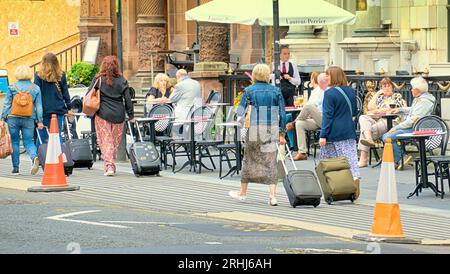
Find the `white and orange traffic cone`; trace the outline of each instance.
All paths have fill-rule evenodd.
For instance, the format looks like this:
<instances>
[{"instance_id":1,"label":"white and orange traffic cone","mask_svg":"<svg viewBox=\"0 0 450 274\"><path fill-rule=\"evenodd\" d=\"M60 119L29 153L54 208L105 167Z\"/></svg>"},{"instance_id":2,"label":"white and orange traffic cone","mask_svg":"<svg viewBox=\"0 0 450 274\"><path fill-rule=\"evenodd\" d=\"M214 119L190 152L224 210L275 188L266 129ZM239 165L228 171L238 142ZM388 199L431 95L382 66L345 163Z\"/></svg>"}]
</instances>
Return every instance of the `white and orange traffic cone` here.
<instances>
[{"instance_id":1,"label":"white and orange traffic cone","mask_svg":"<svg viewBox=\"0 0 450 274\"><path fill-rule=\"evenodd\" d=\"M41 186L37 186L28 188L28 192L49 192L72 191L81 189L77 186L70 186L68 185L64 171L64 160L60 142L59 131L58 127L57 118L55 114L53 114L51 119L49 136L47 148L44 172L44 176L42 177Z\"/></svg>"},{"instance_id":2,"label":"white and orange traffic cone","mask_svg":"<svg viewBox=\"0 0 450 274\"><path fill-rule=\"evenodd\" d=\"M352 238L360 240L380 242L401 243L420 243L420 241L404 237L403 229L400 218L400 209L398 201L398 197L395 172L395 166L391 139L387 139L384 147L383 158L379 180L375 207L371 233L367 235L356 235Z\"/></svg>"}]
</instances>

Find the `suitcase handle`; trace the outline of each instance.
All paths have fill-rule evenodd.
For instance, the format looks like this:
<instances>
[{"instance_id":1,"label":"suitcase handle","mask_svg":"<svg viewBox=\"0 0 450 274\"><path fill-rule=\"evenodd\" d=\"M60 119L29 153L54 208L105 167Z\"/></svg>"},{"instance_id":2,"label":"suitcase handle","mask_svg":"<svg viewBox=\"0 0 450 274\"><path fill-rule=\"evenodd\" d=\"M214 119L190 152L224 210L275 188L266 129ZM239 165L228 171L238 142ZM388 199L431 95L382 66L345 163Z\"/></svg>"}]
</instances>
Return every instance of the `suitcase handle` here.
<instances>
[{"instance_id":1,"label":"suitcase handle","mask_svg":"<svg viewBox=\"0 0 450 274\"><path fill-rule=\"evenodd\" d=\"M73 136L71 134L69 126L69 121L67 115L65 115L66 128L67 130L68 139L71 140ZM74 121L75 120L76 127L77 126L76 117L75 117Z\"/></svg>"},{"instance_id":2,"label":"suitcase handle","mask_svg":"<svg viewBox=\"0 0 450 274\"><path fill-rule=\"evenodd\" d=\"M37 137L39 141L40 145L44 144L43 143L40 135L39 130L40 129L36 128ZM44 128L47 130L47 134L50 135L48 128L49 127L44 126Z\"/></svg>"},{"instance_id":3,"label":"suitcase handle","mask_svg":"<svg viewBox=\"0 0 450 274\"><path fill-rule=\"evenodd\" d=\"M297 168L294 160L288 145L286 143L285 147L287 148L288 152L289 155L295 169L295 170L299 170ZM284 157L281 153L279 144L277 142L276 144L278 153L280 157ZM284 160L281 161L286 174L288 174L288 171Z\"/></svg>"},{"instance_id":4,"label":"suitcase handle","mask_svg":"<svg viewBox=\"0 0 450 274\"><path fill-rule=\"evenodd\" d=\"M143 140L139 127L138 121L135 121L136 127L138 132L138 136L139 136L141 142L143 142ZM132 129L130 121L129 120L127 121L130 132L130 134L133 140L135 140L132 132Z\"/></svg>"}]
</instances>

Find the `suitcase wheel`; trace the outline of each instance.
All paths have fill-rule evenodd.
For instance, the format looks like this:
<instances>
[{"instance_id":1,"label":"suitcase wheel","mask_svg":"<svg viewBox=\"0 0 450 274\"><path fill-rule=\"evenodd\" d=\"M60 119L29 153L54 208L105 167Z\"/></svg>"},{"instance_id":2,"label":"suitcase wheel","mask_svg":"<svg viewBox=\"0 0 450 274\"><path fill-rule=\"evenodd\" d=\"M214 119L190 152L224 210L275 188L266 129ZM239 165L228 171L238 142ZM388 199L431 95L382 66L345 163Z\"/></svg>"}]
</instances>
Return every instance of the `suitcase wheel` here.
<instances>
[{"instance_id":1,"label":"suitcase wheel","mask_svg":"<svg viewBox=\"0 0 450 274\"><path fill-rule=\"evenodd\" d=\"M296 205L291 206L294 208L296 208Z\"/></svg>"},{"instance_id":2,"label":"suitcase wheel","mask_svg":"<svg viewBox=\"0 0 450 274\"><path fill-rule=\"evenodd\" d=\"M316 201L316 203L315 201L313 205L314 207L315 208L320 205L320 199Z\"/></svg>"},{"instance_id":3,"label":"suitcase wheel","mask_svg":"<svg viewBox=\"0 0 450 274\"><path fill-rule=\"evenodd\" d=\"M333 199L331 196L327 198L326 201L328 205L332 205L333 201Z\"/></svg>"},{"instance_id":4,"label":"suitcase wheel","mask_svg":"<svg viewBox=\"0 0 450 274\"><path fill-rule=\"evenodd\" d=\"M353 204L356 199L356 195L354 194L352 194L351 198L350 196L350 200Z\"/></svg>"}]
</instances>

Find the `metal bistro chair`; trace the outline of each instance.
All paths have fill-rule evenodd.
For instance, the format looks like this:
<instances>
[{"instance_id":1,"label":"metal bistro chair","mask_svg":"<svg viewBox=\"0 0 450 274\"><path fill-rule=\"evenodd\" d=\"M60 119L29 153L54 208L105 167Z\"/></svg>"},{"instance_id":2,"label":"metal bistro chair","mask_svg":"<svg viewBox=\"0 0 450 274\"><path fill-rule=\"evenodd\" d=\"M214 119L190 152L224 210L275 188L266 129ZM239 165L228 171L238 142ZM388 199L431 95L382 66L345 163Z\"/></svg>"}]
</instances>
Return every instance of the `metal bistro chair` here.
<instances>
[{"instance_id":1,"label":"metal bistro chair","mask_svg":"<svg viewBox=\"0 0 450 274\"><path fill-rule=\"evenodd\" d=\"M234 128L229 127L225 126L223 129L223 135L222 133L224 143L217 146L217 148L219 151L219 178L223 178L222 176L223 166L223 162L226 161L230 170L232 168L231 161L236 161L236 145L230 138L234 139ZM236 115L234 109L230 108L227 114L226 123L235 122ZM230 159L229 154L234 154L235 158ZM242 129L241 131L241 138L242 136Z\"/></svg>"},{"instance_id":2,"label":"metal bistro chair","mask_svg":"<svg viewBox=\"0 0 450 274\"><path fill-rule=\"evenodd\" d=\"M167 160L167 156L169 148L169 144L174 139L168 135L172 132L172 125L171 120L167 119L168 120L161 120L155 123L155 145L159 145L161 155L162 163L160 164L164 165L164 169L167 169L168 164ZM173 116L173 108L169 105L154 105L148 113L147 117L152 118L165 117L169 117Z\"/></svg>"},{"instance_id":3,"label":"metal bistro chair","mask_svg":"<svg viewBox=\"0 0 450 274\"><path fill-rule=\"evenodd\" d=\"M208 119L211 121L203 122L196 122L194 126L195 134L199 139L196 143L196 149L198 150L197 157L198 155L199 166L198 173L201 173L202 166L208 170L212 171L216 169L213 159L213 157L219 157L219 155L212 155L210 152L210 148L217 148L218 145L223 144L224 140L214 140L211 134L211 130L215 125L214 119L216 114L213 108L205 106L197 109L193 112L192 117L194 119ZM211 169L204 165L202 161L203 157L209 157L210 161L213 168Z\"/></svg>"},{"instance_id":4,"label":"metal bistro chair","mask_svg":"<svg viewBox=\"0 0 450 274\"><path fill-rule=\"evenodd\" d=\"M213 111L209 108L205 106L198 106L200 107L195 107L188 117L191 119L199 119L199 120L194 123L194 128L192 129L189 124L183 125L183 132L182 136L177 136L176 139L170 142L172 158L173 160L173 164L172 168L175 173L176 157L181 156L187 156L189 160L192 156L189 152L189 148L191 144L190 137L190 130L195 130L194 131L195 138L197 142L195 150L199 145L203 146L207 145L200 142L205 141L204 137L206 133L212 126ZM184 149L184 152L180 153L179 151L180 147ZM211 156L210 158L215 170L215 166L213 162ZM211 121L203 121L201 119L207 119ZM201 161L202 155L199 155ZM208 168L203 165L205 168L210 169ZM208 153L210 157L209 150Z\"/></svg>"},{"instance_id":5,"label":"metal bistro chair","mask_svg":"<svg viewBox=\"0 0 450 274\"><path fill-rule=\"evenodd\" d=\"M432 155L427 157L427 165L433 164L434 169L434 173L428 175L435 175L435 180L436 188L439 189L439 185L438 180L440 177L441 191L441 198L443 199L445 194L444 191L444 187L443 183L444 179L450 180L449 169L450 157L445 155L448 143L449 137L449 129L445 121L444 121L438 116L431 115L422 118L418 120L414 127L414 131L427 130L435 130L445 132L447 133L444 135L437 135L430 138L425 141L426 150ZM415 158L416 186L419 182L420 176L420 158ZM439 155L433 155L433 150L440 149Z\"/></svg>"}]
</instances>

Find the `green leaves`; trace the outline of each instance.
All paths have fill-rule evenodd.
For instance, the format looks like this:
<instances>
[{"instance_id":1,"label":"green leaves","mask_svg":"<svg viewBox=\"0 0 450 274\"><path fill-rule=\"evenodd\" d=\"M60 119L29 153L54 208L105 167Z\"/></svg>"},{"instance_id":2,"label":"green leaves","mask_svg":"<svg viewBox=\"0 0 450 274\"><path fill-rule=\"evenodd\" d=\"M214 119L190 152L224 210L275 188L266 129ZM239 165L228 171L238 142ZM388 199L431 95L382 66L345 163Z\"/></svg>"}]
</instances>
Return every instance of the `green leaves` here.
<instances>
[{"instance_id":1,"label":"green leaves","mask_svg":"<svg viewBox=\"0 0 450 274\"><path fill-rule=\"evenodd\" d=\"M82 85L89 86L92 80L98 72L99 70L99 66L84 62L80 62L75 64L71 67L71 69L67 74L67 78L69 87L74 87L74 86L82 84Z\"/></svg>"}]
</instances>

